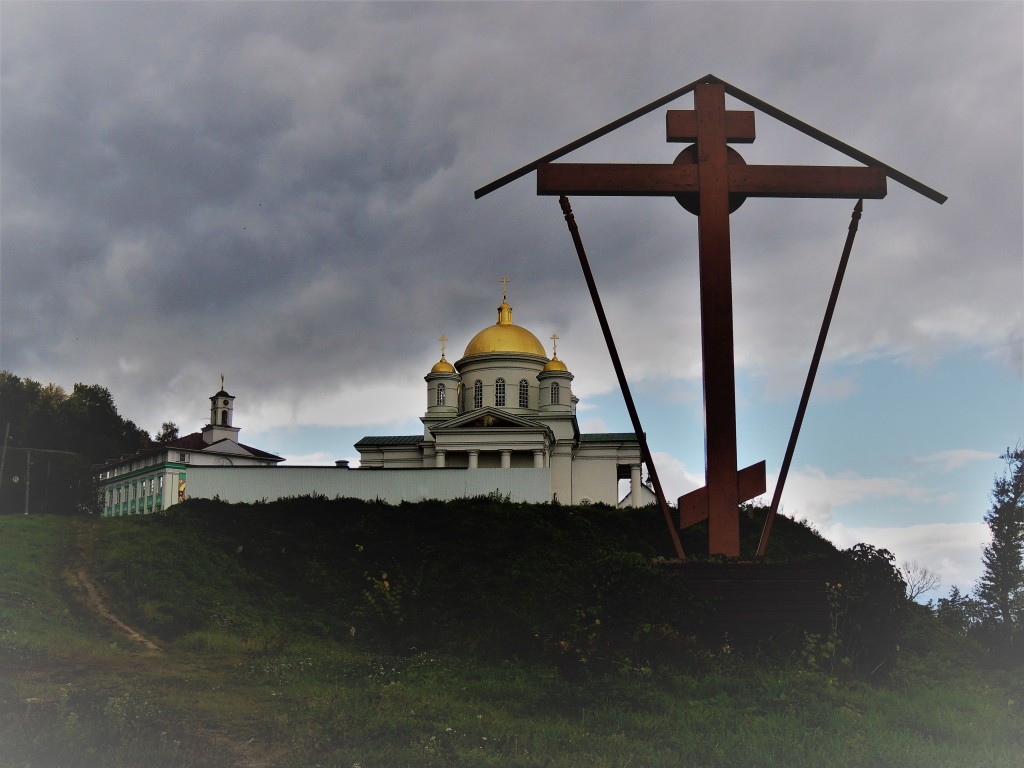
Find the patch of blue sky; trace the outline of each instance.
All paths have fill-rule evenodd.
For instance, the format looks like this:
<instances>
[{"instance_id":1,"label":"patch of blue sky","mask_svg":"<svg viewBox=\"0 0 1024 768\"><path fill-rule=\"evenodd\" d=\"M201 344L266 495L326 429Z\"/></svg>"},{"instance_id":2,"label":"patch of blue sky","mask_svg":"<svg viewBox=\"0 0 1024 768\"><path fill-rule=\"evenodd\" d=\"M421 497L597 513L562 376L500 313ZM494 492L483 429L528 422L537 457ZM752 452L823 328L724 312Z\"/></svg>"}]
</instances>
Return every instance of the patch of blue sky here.
<instances>
[{"instance_id":1,"label":"patch of blue sky","mask_svg":"<svg viewBox=\"0 0 1024 768\"><path fill-rule=\"evenodd\" d=\"M796 447L784 506L796 473L817 479L821 487L835 489L830 512L847 525L895 526L979 520L988 508L992 478L1003 469L997 455L1023 438L1024 383L1000 364L974 349L953 353L926 366L879 358L855 363L822 365ZM653 452L666 452L700 475L705 462L700 382L668 381L635 385L632 392ZM740 370L737 376L737 422L739 465L767 460L770 493L782 463L804 381L795 381L790 396L770 396L764 379ZM592 398L587 416L600 419L610 431L629 430L629 420L618 391Z\"/></svg>"}]
</instances>

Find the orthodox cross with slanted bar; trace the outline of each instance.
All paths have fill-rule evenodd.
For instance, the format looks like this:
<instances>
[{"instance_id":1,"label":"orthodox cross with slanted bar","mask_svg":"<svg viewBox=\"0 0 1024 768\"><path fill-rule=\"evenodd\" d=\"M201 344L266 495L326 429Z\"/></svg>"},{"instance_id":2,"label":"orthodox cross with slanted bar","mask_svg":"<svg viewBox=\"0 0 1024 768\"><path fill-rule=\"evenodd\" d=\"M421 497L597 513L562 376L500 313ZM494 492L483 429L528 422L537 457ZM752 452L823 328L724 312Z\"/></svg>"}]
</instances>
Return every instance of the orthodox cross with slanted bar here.
<instances>
[{"instance_id":1,"label":"orthodox cross with slanted bar","mask_svg":"<svg viewBox=\"0 0 1024 768\"><path fill-rule=\"evenodd\" d=\"M766 197L881 198L886 195L886 167L748 165L727 143L754 141L754 112L726 110L724 84L707 82L694 86L694 110L669 110L667 117L667 141L693 143L670 164L613 164L537 163L537 192L541 195L573 195L675 196L685 208L698 216L699 264L706 456L706 485L679 499L681 525L709 519L709 553L735 557L740 555L738 504L766 492L765 462L737 469L736 411L729 215L749 196Z\"/></svg>"}]
</instances>

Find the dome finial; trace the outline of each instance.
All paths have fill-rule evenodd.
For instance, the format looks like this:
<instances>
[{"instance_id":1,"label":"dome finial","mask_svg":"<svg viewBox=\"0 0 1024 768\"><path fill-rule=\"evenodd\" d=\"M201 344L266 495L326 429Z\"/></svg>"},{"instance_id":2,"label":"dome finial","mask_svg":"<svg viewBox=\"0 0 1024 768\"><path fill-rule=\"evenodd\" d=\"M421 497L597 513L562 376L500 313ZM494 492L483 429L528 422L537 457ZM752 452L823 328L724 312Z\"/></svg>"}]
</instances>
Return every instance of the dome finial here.
<instances>
[{"instance_id":1,"label":"dome finial","mask_svg":"<svg viewBox=\"0 0 1024 768\"><path fill-rule=\"evenodd\" d=\"M441 343L441 359L431 368L431 373L450 373L455 371L454 367L447 361L445 356L447 336L442 334L438 339Z\"/></svg>"},{"instance_id":2,"label":"dome finial","mask_svg":"<svg viewBox=\"0 0 1024 768\"><path fill-rule=\"evenodd\" d=\"M506 276L503 276L500 281L503 287L503 299L501 304L498 309L498 325L512 325L512 309L507 300L507 284L512 281Z\"/></svg>"},{"instance_id":3,"label":"dome finial","mask_svg":"<svg viewBox=\"0 0 1024 768\"><path fill-rule=\"evenodd\" d=\"M553 347L552 358L545 364L543 371L563 371L567 372L568 370L564 362L558 359L557 354L557 342L560 337L554 331L549 338L552 340Z\"/></svg>"}]
</instances>

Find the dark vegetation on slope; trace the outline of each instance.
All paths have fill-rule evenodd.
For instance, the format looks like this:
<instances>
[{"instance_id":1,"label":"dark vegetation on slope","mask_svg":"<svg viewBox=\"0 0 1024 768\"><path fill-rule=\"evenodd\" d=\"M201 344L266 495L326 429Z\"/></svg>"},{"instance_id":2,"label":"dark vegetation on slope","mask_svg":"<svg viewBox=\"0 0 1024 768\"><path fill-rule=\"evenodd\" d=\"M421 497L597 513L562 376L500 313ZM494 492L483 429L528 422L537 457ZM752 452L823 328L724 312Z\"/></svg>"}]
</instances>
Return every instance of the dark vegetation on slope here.
<instances>
[{"instance_id":1,"label":"dark vegetation on slope","mask_svg":"<svg viewBox=\"0 0 1024 768\"><path fill-rule=\"evenodd\" d=\"M417 649L439 649L487 658L553 662L568 676L588 673L602 664L697 663L699 646L736 642L739 636L707 621L718 609L713 585L696 581L688 567L666 562L672 550L660 511L511 504L494 498L398 505L306 497L262 504L234 505L197 499L161 515L109 520L100 530L102 545L97 547L103 584L128 611L127 621L170 642L197 631L250 631L272 645L299 633L352 639L395 652ZM750 649L778 658L809 652L825 664L878 671L895 652L904 606L902 581L887 553L865 547L842 553L807 527L782 517L775 527L769 562L816 564L818 611L812 626L774 627L748 638ZM751 507L741 514L746 550L754 550L765 510ZM707 569L708 559L698 557L705 532L697 527L685 533L684 546ZM754 576L772 566L752 563L745 566ZM817 637L808 652L807 634Z\"/></svg>"}]
</instances>

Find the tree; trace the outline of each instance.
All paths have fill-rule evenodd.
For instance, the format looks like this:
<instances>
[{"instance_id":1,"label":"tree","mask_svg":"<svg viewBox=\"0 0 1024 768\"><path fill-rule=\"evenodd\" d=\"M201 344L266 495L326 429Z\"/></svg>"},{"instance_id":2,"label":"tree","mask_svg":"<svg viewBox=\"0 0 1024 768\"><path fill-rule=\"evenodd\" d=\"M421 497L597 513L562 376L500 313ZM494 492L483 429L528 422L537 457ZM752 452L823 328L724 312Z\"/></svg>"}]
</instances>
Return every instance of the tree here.
<instances>
[{"instance_id":1,"label":"tree","mask_svg":"<svg viewBox=\"0 0 1024 768\"><path fill-rule=\"evenodd\" d=\"M158 443L165 443L170 442L179 438L179 427L172 421L168 421L163 423L162 423L160 432L156 436L154 441Z\"/></svg>"},{"instance_id":2,"label":"tree","mask_svg":"<svg viewBox=\"0 0 1024 768\"><path fill-rule=\"evenodd\" d=\"M939 585L941 578L939 574L932 571L914 560L902 564L900 570L906 584L906 593L909 600L914 601L922 595L932 590Z\"/></svg>"},{"instance_id":3,"label":"tree","mask_svg":"<svg viewBox=\"0 0 1024 768\"><path fill-rule=\"evenodd\" d=\"M149 442L149 435L132 421L125 419L119 415L110 392L104 386L75 383L72 394L66 399L61 412L67 431L67 438L72 450L87 456L94 463L100 463L123 454L137 451Z\"/></svg>"},{"instance_id":4,"label":"tree","mask_svg":"<svg viewBox=\"0 0 1024 768\"><path fill-rule=\"evenodd\" d=\"M957 587L953 586L948 597L939 599L935 608L935 616L940 623L962 636L966 637L972 634L981 621L984 607L979 601L967 595L962 595Z\"/></svg>"},{"instance_id":5,"label":"tree","mask_svg":"<svg viewBox=\"0 0 1024 768\"><path fill-rule=\"evenodd\" d=\"M1008 448L1001 458L1006 462L1006 472L994 480L991 511L984 517L992 536L991 543L983 551L983 573L975 588L975 596L986 608L986 618L991 630L993 650L1009 652L1018 638L1024 605L1024 450L1019 444L1013 451Z\"/></svg>"},{"instance_id":6,"label":"tree","mask_svg":"<svg viewBox=\"0 0 1024 768\"><path fill-rule=\"evenodd\" d=\"M43 385L31 379L19 377L8 371L0 371L0 441L8 437L0 468L0 512L11 513L27 508L32 513L71 513L95 506L96 495L91 465L135 451L149 442L148 433L119 415L110 392L101 385L76 384L71 395L57 384Z\"/></svg>"}]
</instances>

